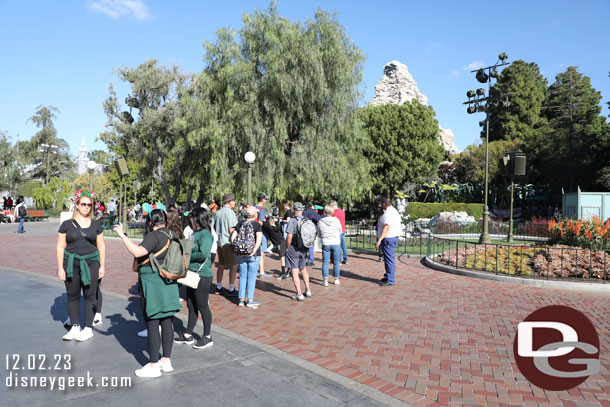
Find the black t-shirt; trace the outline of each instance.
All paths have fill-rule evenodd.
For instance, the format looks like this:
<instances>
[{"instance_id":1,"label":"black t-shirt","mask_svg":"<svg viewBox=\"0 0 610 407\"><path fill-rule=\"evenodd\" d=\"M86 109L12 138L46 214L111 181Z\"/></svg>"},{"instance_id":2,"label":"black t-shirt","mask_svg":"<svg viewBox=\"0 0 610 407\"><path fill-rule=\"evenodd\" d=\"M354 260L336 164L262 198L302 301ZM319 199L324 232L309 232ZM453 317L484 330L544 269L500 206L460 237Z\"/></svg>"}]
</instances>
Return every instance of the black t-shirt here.
<instances>
[{"instance_id":1,"label":"black t-shirt","mask_svg":"<svg viewBox=\"0 0 610 407\"><path fill-rule=\"evenodd\" d=\"M148 258L149 253L155 253L163 249L168 242L168 238L163 232L170 234L169 228L159 228L159 229L148 232L144 237L143 241L139 245L143 247L148 251L148 254L137 259L139 264L140 263ZM167 253L167 249L162 253L155 257L161 265L164 260ZM145 266L149 266L148 262Z\"/></svg>"},{"instance_id":2,"label":"black t-shirt","mask_svg":"<svg viewBox=\"0 0 610 407\"><path fill-rule=\"evenodd\" d=\"M285 241L282 230L282 224L280 220L276 218L275 226L271 226L270 222L270 218L267 218L264 223L263 228L267 233L272 243L277 246L281 245L281 243Z\"/></svg>"},{"instance_id":3,"label":"black t-shirt","mask_svg":"<svg viewBox=\"0 0 610 407\"><path fill-rule=\"evenodd\" d=\"M255 233L255 238L256 240L256 235L258 232L262 233L262 226L257 222L259 221L254 220L249 222L253 225L254 235ZM239 222L238 222L235 228L236 233L239 233L241 226L247 221L241 221ZM260 245L259 248L256 253L255 255L257 256L261 256Z\"/></svg>"},{"instance_id":4,"label":"black t-shirt","mask_svg":"<svg viewBox=\"0 0 610 407\"><path fill-rule=\"evenodd\" d=\"M91 225L87 228L81 228L81 229L87 237L85 239L75 225L76 220L71 219L62 222L58 231L59 233L66 234L66 239L67 245L65 249L67 252L76 254L80 256L91 254L97 250L96 241L98 235L103 233L103 230L99 221L94 219L91 220Z\"/></svg>"},{"instance_id":5,"label":"black t-shirt","mask_svg":"<svg viewBox=\"0 0 610 407\"><path fill-rule=\"evenodd\" d=\"M293 214L291 209L288 209L285 213L284 218L283 216L283 220L288 220L288 219L293 217Z\"/></svg>"}]
</instances>

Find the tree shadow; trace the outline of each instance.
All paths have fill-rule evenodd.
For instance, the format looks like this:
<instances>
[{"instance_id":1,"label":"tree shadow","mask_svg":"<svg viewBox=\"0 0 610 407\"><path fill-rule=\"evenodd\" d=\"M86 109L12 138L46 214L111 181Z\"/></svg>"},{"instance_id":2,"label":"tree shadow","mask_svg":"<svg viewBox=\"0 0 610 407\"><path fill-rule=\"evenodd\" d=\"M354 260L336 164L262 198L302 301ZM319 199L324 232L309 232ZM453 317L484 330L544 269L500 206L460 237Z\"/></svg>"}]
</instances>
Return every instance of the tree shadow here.
<instances>
[{"instance_id":1,"label":"tree shadow","mask_svg":"<svg viewBox=\"0 0 610 407\"><path fill-rule=\"evenodd\" d=\"M342 269L340 273L341 278L345 278L363 281L374 283L378 285L381 281L380 278L374 278L361 275L352 272L348 270L344 270Z\"/></svg>"}]
</instances>

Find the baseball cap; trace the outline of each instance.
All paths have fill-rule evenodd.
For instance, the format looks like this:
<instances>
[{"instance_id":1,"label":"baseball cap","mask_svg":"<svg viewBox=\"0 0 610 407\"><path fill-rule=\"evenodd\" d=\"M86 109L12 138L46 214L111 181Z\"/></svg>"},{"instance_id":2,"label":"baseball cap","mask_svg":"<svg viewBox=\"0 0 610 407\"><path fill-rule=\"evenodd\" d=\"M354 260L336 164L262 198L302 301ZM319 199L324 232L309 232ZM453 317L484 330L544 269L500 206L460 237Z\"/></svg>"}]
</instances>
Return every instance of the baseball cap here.
<instances>
[{"instance_id":1,"label":"baseball cap","mask_svg":"<svg viewBox=\"0 0 610 407\"><path fill-rule=\"evenodd\" d=\"M303 211L304 208L302 203L300 202L295 202L293 205L293 210L296 211Z\"/></svg>"},{"instance_id":2,"label":"baseball cap","mask_svg":"<svg viewBox=\"0 0 610 407\"><path fill-rule=\"evenodd\" d=\"M269 199L267 195L266 194L261 192L257 196L258 201L262 201L264 199Z\"/></svg>"},{"instance_id":3,"label":"baseball cap","mask_svg":"<svg viewBox=\"0 0 610 407\"><path fill-rule=\"evenodd\" d=\"M254 206L249 206L246 210L247 215L251 217L251 216L255 216L259 211L259 209Z\"/></svg>"}]
</instances>

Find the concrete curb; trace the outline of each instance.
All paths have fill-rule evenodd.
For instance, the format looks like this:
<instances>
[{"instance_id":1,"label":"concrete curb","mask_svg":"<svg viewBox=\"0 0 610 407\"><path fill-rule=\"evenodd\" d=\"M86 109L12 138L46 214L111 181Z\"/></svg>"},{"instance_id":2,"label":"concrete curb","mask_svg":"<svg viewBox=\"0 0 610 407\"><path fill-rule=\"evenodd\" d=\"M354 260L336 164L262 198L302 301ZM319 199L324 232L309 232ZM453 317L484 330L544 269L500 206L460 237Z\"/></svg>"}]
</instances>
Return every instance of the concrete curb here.
<instances>
[{"instance_id":1,"label":"concrete curb","mask_svg":"<svg viewBox=\"0 0 610 407\"><path fill-rule=\"evenodd\" d=\"M499 275L463 269L458 269L438 263L428 257L424 257L422 262L425 266L440 271L452 274L474 278L485 279L509 283L527 285L531 286L549 288L572 289L584 291L595 291L610 292L610 284L598 283L586 283L567 281L548 280L540 279L517 277L513 277L505 275Z\"/></svg>"}]
</instances>

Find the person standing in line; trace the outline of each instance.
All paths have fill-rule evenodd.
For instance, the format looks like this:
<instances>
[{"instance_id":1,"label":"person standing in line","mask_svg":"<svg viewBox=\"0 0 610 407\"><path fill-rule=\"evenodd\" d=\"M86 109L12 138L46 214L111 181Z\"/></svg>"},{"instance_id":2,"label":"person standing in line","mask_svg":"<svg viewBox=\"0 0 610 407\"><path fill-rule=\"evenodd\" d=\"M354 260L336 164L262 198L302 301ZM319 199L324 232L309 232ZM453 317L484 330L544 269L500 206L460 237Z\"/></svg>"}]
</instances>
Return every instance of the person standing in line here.
<instances>
[{"instance_id":1,"label":"person standing in line","mask_svg":"<svg viewBox=\"0 0 610 407\"><path fill-rule=\"evenodd\" d=\"M73 218L62 223L58 231L58 237L56 252L58 270L57 275L59 280L65 282L68 299L68 312L70 320L74 322L69 332L61 339L70 340L85 341L93 337L92 328L97 306L98 283L105 274L105 245L102 226L99 221L92 218L94 193L90 191L77 191L76 196L76 204ZM80 303L81 289L84 298L85 308L85 327L80 331Z\"/></svg>"},{"instance_id":2,"label":"person standing in line","mask_svg":"<svg viewBox=\"0 0 610 407\"><path fill-rule=\"evenodd\" d=\"M214 214L218 211L219 207L217 203L216 203L214 199L212 199L210 204L209 207L210 212Z\"/></svg>"},{"instance_id":3,"label":"person standing in line","mask_svg":"<svg viewBox=\"0 0 610 407\"><path fill-rule=\"evenodd\" d=\"M114 229L127 249L137 260L138 274L143 293L144 307L144 315L147 327L147 338L150 363L135 371L135 375L139 377L160 377L162 372L168 373L174 370L170 360L173 341L173 315L181 310L178 285L175 280L167 280L161 277L158 272L150 262L149 254L153 254L159 264L163 264L167 251L170 233L175 233L181 230L169 230L167 214L161 209L153 209L149 215L151 220L152 230L144 236L139 246L125 235L122 223L117 224ZM159 351L162 345L162 357L159 361ZM159 327L161 327L161 335L159 335Z\"/></svg>"},{"instance_id":4,"label":"person standing in line","mask_svg":"<svg viewBox=\"0 0 610 407\"><path fill-rule=\"evenodd\" d=\"M381 279L380 286L393 286L395 283L395 250L397 246L401 230L401 218L399 213L392 205L391 198L387 197L382 199L381 206L383 213L379 220L378 232L379 234L375 247L377 249L381 248L383 253L385 272L384 277Z\"/></svg>"},{"instance_id":5,"label":"person standing in line","mask_svg":"<svg viewBox=\"0 0 610 407\"><path fill-rule=\"evenodd\" d=\"M254 297L257 273L261 256L261 247L263 236L261 224L257 221L258 209L254 206L249 206L244 212L243 216L245 220L238 223L231 235L231 241L234 241L242 228L246 227L246 224L250 224L253 230L254 236L254 247L251 253L247 255L241 255L237 256L240 274L239 287L239 307L245 306L249 308L257 308L261 303L255 300Z\"/></svg>"},{"instance_id":6,"label":"person standing in line","mask_svg":"<svg viewBox=\"0 0 610 407\"><path fill-rule=\"evenodd\" d=\"M19 225L16 233L21 234L25 233L24 227L24 223L27 216L27 206L26 206L23 198L18 198L17 203L14 210L14 219L19 219Z\"/></svg>"},{"instance_id":7,"label":"person standing in line","mask_svg":"<svg viewBox=\"0 0 610 407\"><path fill-rule=\"evenodd\" d=\"M279 211L279 215L282 221L282 230L284 238L285 240L287 236L286 230L289 221L293 216L291 208L290 201L286 199L284 199L280 204Z\"/></svg>"},{"instance_id":8,"label":"person standing in line","mask_svg":"<svg viewBox=\"0 0 610 407\"><path fill-rule=\"evenodd\" d=\"M334 276L334 285L340 285L340 271L341 249L340 243L341 227L340 220L332 215L335 211L335 206L327 205L324 210L326 216L320 219L318 225L322 246L322 270L324 282L324 286L328 287L329 269L329 261L332 257Z\"/></svg>"},{"instance_id":9,"label":"person standing in line","mask_svg":"<svg viewBox=\"0 0 610 407\"><path fill-rule=\"evenodd\" d=\"M317 226L321 217L315 209L314 203L310 201L306 203L306 208L303 212L303 217L311 219ZM308 259L307 266L314 266L314 255L315 245L308 249Z\"/></svg>"},{"instance_id":10,"label":"person standing in line","mask_svg":"<svg viewBox=\"0 0 610 407\"><path fill-rule=\"evenodd\" d=\"M194 231L191 237L194 243L188 269L199 274L200 280L196 290L190 287L186 287L187 298L188 318L187 327L184 333L174 340L175 343L194 344L193 348L198 349L202 349L213 345L211 333L212 314L210 310L208 298L211 284L213 279L211 252L214 242L214 238L211 231L210 218L208 213L203 207L199 207L191 211L188 216L191 226ZM198 319L198 314L201 315L204 328L202 338L195 344L195 340L192 334Z\"/></svg>"},{"instance_id":11,"label":"person standing in line","mask_svg":"<svg viewBox=\"0 0 610 407\"><path fill-rule=\"evenodd\" d=\"M342 232L340 238L340 244L342 252L342 264L347 265L348 263L348 254L345 240L346 228L346 224L345 213L343 209L339 208L336 200L331 200L329 205L335 208L335 210L332 216L338 218L341 224Z\"/></svg>"},{"instance_id":12,"label":"person standing in line","mask_svg":"<svg viewBox=\"0 0 610 407\"><path fill-rule=\"evenodd\" d=\"M108 209L107 207L110 216L113 217L114 217L116 210L116 204L114 200L115 199L111 199L110 203L108 205Z\"/></svg>"},{"instance_id":13,"label":"person standing in line","mask_svg":"<svg viewBox=\"0 0 610 407\"><path fill-rule=\"evenodd\" d=\"M292 269L292 276L296 291L296 295L292 296L291 298L298 301L304 301L304 297L311 297L312 295L310 288L309 275L306 266L308 252L308 248L300 248L298 244L299 222L303 217L303 204L299 202L295 202L293 206L293 216L288 223L286 244L288 248L286 254L288 268ZM299 272L302 274L306 290L304 295L301 290L300 277Z\"/></svg>"},{"instance_id":14,"label":"person standing in line","mask_svg":"<svg viewBox=\"0 0 610 407\"><path fill-rule=\"evenodd\" d=\"M282 231L282 224L279 217L279 211L277 207L274 207L272 211L272 216L267 217L263 225L263 231L266 231L272 244L278 249L278 253L280 257L281 269L281 274L275 278L284 279L288 277L288 273L285 266L286 244Z\"/></svg>"},{"instance_id":15,"label":"person standing in line","mask_svg":"<svg viewBox=\"0 0 610 407\"><path fill-rule=\"evenodd\" d=\"M230 193L223 196L223 206L216 214L214 220L215 229L218 236L218 243L217 254L218 258L217 279L215 294L221 294L230 297L236 297L238 293L235 289L235 283L238 265L236 256L231 244L230 237L238 222L237 217L233 209L236 203L234 194ZM225 266L229 268L229 290L223 289L222 284Z\"/></svg>"},{"instance_id":16,"label":"person standing in line","mask_svg":"<svg viewBox=\"0 0 610 407\"><path fill-rule=\"evenodd\" d=\"M256 196L258 201L255 207L259 211L257 220L261 228L268 216L267 212L263 205L268 201L268 196L264 193L260 193ZM259 272L258 276L261 278L267 278L272 276L268 273L265 273L264 268L264 253L266 253L268 244L267 243L268 240L263 229L262 241L261 246L261 253L259 267Z\"/></svg>"}]
</instances>

